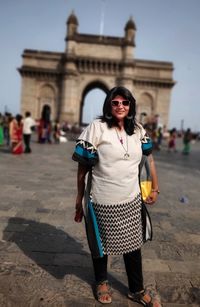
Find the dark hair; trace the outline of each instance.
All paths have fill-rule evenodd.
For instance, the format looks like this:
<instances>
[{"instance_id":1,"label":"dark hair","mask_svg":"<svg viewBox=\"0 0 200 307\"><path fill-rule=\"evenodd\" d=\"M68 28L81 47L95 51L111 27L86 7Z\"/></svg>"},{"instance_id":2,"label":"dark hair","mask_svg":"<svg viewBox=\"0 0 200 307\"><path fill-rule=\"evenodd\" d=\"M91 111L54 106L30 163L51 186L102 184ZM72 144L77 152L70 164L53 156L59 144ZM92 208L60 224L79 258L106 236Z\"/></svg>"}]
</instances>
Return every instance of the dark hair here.
<instances>
[{"instance_id":1,"label":"dark hair","mask_svg":"<svg viewBox=\"0 0 200 307\"><path fill-rule=\"evenodd\" d=\"M21 123L22 119L23 118L21 114L17 114L16 117L15 117L19 125Z\"/></svg>"},{"instance_id":2,"label":"dark hair","mask_svg":"<svg viewBox=\"0 0 200 307\"><path fill-rule=\"evenodd\" d=\"M28 111L25 112L25 117L27 117L31 116L31 113Z\"/></svg>"},{"instance_id":3,"label":"dark hair","mask_svg":"<svg viewBox=\"0 0 200 307\"><path fill-rule=\"evenodd\" d=\"M136 101L132 94L127 88L120 86L111 89L108 93L105 99L103 107L103 115L99 117L102 121L102 122L106 122L109 128L113 127L114 126L118 126L118 123L115 117L112 116L112 109L111 102L115 97L119 95L123 97L125 99L130 101L130 104L128 116L124 118L124 128L128 135L130 135L134 134L135 128L138 126L135 119L136 113Z\"/></svg>"}]
</instances>

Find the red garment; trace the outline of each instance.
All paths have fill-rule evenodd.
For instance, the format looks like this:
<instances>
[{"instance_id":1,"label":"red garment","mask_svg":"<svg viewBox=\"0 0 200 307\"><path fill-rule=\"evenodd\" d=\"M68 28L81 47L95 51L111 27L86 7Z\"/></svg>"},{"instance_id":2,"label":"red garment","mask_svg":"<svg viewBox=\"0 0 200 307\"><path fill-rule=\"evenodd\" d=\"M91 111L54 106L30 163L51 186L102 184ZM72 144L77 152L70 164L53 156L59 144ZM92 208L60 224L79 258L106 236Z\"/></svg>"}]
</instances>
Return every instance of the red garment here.
<instances>
[{"instance_id":1,"label":"red garment","mask_svg":"<svg viewBox=\"0 0 200 307\"><path fill-rule=\"evenodd\" d=\"M173 139L172 138L169 142L168 147L170 148L174 148L175 146L175 140Z\"/></svg>"},{"instance_id":2,"label":"red garment","mask_svg":"<svg viewBox=\"0 0 200 307\"><path fill-rule=\"evenodd\" d=\"M40 119L38 129L38 142L41 143L42 143L49 139L48 138L51 132L51 127L50 123L45 122L43 119Z\"/></svg>"},{"instance_id":3,"label":"red garment","mask_svg":"<svg viewBox=\"0 0 200 307\"><path fill-rule=\"evenodd\" d=\"M23 152L23 143L22 139L23 135L23 125L22 123L18 124L16 120L13 120L12 127L11 137L12 149L12 153L15 154L22 154Z\"/></svg>"}]
</instances>

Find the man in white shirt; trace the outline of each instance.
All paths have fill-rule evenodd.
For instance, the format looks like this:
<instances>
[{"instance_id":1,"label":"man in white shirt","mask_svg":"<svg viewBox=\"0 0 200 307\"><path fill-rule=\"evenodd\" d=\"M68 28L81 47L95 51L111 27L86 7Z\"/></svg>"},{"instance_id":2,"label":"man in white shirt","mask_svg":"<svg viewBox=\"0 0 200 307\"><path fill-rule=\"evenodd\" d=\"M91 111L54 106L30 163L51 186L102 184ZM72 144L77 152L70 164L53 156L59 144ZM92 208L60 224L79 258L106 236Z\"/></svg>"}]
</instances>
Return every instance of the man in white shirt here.
<instances>
[{"instance_id":1,"label":"man in white shirt","mask_svg":"<svg viewBox=\"0 0 200 307\"><path fill-rule=\"evenodd\" d=\"M31 114L28 110L25 114L25 119L23 121L23 135L25 147L24 153L31 153L30 143L31 139L32 130L35 126L36 124L34 120L34 119L31 118Z\"/></svg>"}]
</instances>

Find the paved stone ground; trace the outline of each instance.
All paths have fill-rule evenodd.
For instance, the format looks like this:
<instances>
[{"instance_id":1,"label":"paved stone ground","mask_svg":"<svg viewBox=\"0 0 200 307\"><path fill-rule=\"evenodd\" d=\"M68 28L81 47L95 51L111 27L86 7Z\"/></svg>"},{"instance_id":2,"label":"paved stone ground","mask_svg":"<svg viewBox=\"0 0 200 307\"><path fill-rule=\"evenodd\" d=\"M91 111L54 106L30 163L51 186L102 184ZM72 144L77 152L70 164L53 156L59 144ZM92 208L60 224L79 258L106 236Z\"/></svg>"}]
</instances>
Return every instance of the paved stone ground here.
<instances>
[{"instance_id":1,"label":"paved stone ground","mask_svg":"<svg viewBox=\"0 0 200 307\"><path fill-rule=\"evenodd\" d=\"M73 220L75 195L76 191L76 163L70 160L74 145L74 141L70 141L65 144L54 145L32 143L33 153L29 155L13 156L4 148L0 148L0 306L7 307L80 306L101 306L95 300L93 294L93 272L83 224L76 224ZM145 283L155 286L161 296L164 307L179 307L200 306L200 231L199 214L200 142L194 144L190 156L183 156L180 152L174 153L167 153L166 148L154 154L156 161L160 184L161 193L157 204L149 210L152 218L154 230L154 240L146 244L143 249L144 275ZM112 306L138 306L126 298L127 282L122 257L112 257L109 261L109 276L114 289L113 302ZM186 202L179 201L184 195Z\"/></svg>"}]
</instances>

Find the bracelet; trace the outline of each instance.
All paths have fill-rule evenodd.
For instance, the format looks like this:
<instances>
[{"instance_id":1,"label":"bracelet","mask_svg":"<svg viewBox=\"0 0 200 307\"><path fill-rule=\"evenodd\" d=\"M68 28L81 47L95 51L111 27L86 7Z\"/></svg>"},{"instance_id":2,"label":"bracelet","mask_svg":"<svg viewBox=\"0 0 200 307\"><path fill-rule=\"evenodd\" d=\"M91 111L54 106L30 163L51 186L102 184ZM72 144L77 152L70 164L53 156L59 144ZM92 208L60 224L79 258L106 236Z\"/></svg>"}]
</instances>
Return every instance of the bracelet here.
<instances>
[{"instance_id":1,"label":"bracelet","mask_svg":"<svg viewBox=\"0 0 200 307\"><path fill-rule=\"evenodd\" d=\"M159 189L151 189L151 192L156 192L158 195L160 193Z\"/></svg>"}]
</instances>

